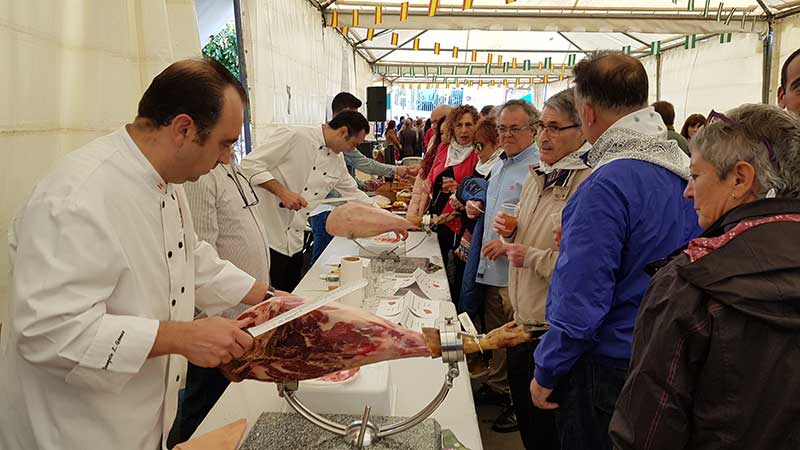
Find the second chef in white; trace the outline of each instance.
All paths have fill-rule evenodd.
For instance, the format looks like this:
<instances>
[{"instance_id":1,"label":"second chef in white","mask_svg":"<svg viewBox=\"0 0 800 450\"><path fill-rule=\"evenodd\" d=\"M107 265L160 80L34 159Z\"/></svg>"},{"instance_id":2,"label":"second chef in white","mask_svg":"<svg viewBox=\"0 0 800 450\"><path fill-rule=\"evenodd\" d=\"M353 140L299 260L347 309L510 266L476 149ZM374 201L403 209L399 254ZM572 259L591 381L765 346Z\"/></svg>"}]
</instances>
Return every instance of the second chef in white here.
<instances>
[{"instance_id":1,"label":"second chef in white","mask_svg":"<svg viewBox=\"0 0 800 450\"><path fill-rule=\"evenodd\" d=\"M241 167L253 187L258 186L257 192L261 200L258 207L268 235L271 262L270 277L272 285L281 290L292 291L302 278L302 255L304 231L308 217L314 208L313 201L325 199L332 190L338 191L343 198L356 198L366 202L370 201L368 196L359 190L355 181L347 170L342 153L356 148L364 139L369 130L369 124L366 118L356 111L342 111L325 126L293 126L276 128L264 139L265 143L243 158Z\"/></svg>"}]
</instances>

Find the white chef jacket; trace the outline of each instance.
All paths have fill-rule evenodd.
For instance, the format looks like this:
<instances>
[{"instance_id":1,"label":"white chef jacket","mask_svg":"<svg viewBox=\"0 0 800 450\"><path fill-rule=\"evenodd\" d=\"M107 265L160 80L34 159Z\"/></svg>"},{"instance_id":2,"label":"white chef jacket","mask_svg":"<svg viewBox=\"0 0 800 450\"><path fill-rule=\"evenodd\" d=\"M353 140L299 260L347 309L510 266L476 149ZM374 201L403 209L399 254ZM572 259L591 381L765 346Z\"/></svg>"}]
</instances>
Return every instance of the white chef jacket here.
<instances>
[{"instance_id":1,"label":"white chef jacket","mask_svg":"<svg viewBox=\"0 0 800 450\"><path fill-rule=\"evenodd\" d=\"M13 222L9 237L12 271L9 338L0 359L0 447L5 450L80 450L105 448L119 450L152 450L163 447L177 409L177 395L185 368L185 358L176 355L147 358L156 337L159 321L191 321L195 304L215 314L242 300L256 280L219 258L211 246L196 239L183 187L164 183L123 128L67 155L38 185Z\"/></svg>"},{"instance_id":2,"label":"white chef jacket","mask_svg":"<svg viewBox=\"0 0 800 450\"><path fill-rule=\"evenodd\" d=\"M255 187L274 179L291 191L300 195L308 201L325 199L331 190L336 190L344 197L357 197L366 202L370 201L368 196L358 189L356 182L348 172L345 164L343 155L335 152L326 146L321 126L292 126L274 128L265 139L265 144L255 149L242 160L241 167L250 180L251 185ZM308 218L315 205L295 211L279 207L280 200L277 196L262 188L256 188L260 199L258 207L263 222L266 226L270 247L284 255L291 256L301 251L303 246L303 235Z\"/></svg>"}]
</instances>

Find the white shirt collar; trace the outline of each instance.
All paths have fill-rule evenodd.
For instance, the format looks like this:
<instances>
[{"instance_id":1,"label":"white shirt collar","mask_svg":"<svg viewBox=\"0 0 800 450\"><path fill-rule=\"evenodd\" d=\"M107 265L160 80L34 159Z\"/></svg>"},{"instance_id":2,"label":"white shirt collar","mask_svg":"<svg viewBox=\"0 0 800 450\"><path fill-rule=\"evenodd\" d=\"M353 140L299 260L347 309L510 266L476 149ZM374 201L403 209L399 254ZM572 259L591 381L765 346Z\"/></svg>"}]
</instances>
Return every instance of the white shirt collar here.
<instances>
[{"instance_id":1,"label":"white shirt collar","mask_svg":"<svg viewBox=\"0 0 800 450\"><path fill-rule=\"evenodd\" d=\"M126 126L122 126L118 132L129 151L130 150L138 164L137 168L139 172L144 178L146 183L163 195L170 194L173 192L174 188L171 184L167 183L163 179L133 140L127 130Z\"/></svg>"},{"instance_id":2,"label":"white shirt collar","mask_svg":"<svg viewBox=\"0 0 800 450\"><path fill-rule=\"evenodd\" d=\"M312 127L312 131L311 135L314 140L314 142L317 146L318 149L329 149L325 141L323 129L324 129L325 125L316 127Z\"/></svg>"}]
</instances>

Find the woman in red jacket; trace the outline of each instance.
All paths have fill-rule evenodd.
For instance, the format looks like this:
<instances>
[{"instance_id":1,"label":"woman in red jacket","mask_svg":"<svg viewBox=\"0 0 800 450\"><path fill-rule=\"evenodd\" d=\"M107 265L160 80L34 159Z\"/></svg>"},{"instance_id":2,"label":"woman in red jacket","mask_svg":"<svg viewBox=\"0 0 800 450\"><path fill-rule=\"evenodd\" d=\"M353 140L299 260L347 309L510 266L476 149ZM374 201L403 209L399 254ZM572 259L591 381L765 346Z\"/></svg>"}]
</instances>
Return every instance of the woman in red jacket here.
<instances>
[{"instance_id":1,"label":"woman in red jacket","mask_svg":"<svg viewBox=\"0 0 800 450\"><path fill-rule=\"evenodd\" d=\"M462 105L452 110L445 121L442 129L443 139L436 152L436 156L428 174L428 181L431 187L431 202L429 208L429 213L440 215L447 214L455 211L449 201L450 197L465 178L472 176L478 159L472 140L473 129L479 117L477 109L470 105ZM461 274L456 271L453 251L457 244L457 238L460 234L462 223L460 218L457 218L438 228L437 234L444 261L449 274L450 290L453 301L457 303L461 282Z\"/></svg>"}]
</instances>

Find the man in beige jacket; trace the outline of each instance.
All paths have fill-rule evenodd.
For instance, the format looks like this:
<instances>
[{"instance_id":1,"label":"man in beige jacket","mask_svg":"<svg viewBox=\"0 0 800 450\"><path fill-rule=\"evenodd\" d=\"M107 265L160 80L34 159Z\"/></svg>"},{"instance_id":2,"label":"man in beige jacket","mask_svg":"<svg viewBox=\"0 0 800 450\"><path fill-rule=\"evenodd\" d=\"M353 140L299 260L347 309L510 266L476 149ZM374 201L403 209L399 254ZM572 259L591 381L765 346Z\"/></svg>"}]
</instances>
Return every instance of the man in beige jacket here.
<instances>
[{"instance_id":1,"label":"man in beige jacket","mask_svg":"<svg viewBox=\"0 0 800 450\"><path fill-rule=\"evenodd\" d=\"M591 171L580 157L590 148L581 131L580 120L575 109L572 89L560 92L545 102L539 125L541 163L533 167L522 188L516 228L501 215L497 216L493 225L496 232L504 237L506 250L510 262L509 277L509 293L516 323L532 326L541 325L545 322L545 307L550 280L558 255L558 245L554 238L554 228L560 227L560 213L569 198ZM532 402L529 389L534 369L533 354L537 341L507 349L507 367L510 390L522 440L526 449L558 449L558 443L553 412L537 409Z\"/></svg>"}]
</instances>

